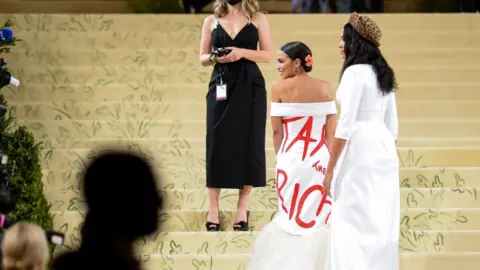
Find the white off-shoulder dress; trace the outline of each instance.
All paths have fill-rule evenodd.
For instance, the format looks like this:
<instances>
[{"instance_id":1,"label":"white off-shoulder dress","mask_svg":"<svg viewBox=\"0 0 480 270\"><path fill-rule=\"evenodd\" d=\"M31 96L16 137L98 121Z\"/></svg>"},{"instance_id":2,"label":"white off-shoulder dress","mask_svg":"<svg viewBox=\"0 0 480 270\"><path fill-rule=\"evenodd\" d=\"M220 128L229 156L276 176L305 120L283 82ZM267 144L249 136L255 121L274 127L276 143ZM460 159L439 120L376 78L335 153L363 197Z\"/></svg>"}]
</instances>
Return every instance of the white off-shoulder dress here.
<instances>
[{"instance_id":1,"label":"white off-shoulder dress","mask_svg":"<svg viewBox=\"0 0 480 270\"><path fill-rule=\"evenodd\" d=\"M331 225L330 252L327 270L399 270L399 235L400 209L399 164L395 143L398 133L398 124L396 102L394 93L383 95L379 89L376 76L372 66L363 64L352 66L346 69L343 75L336 95L340 106L340 115L334 137L348 140L334 171L333 192L333 207L330 219Z\"/></svg>"},{"instance_id":2,"label":"white off-shoulder dress","mask_svg":"<svg viewBox=\"0 0 480 270\"><path fill-rule=\"evenodd\" d=\"M327 115L336 114L336 106L335 101L316 103L271 103L271 116L282 117L283 127L283 140L276 157L276 186L278 201L278 212L272 221L264 227L257 237L248 270L324 270L328 250L329 226L329 221L331 209L331 199L324 193L323 183L330 155L325 135Z\"/></svg>"}]
</instances>

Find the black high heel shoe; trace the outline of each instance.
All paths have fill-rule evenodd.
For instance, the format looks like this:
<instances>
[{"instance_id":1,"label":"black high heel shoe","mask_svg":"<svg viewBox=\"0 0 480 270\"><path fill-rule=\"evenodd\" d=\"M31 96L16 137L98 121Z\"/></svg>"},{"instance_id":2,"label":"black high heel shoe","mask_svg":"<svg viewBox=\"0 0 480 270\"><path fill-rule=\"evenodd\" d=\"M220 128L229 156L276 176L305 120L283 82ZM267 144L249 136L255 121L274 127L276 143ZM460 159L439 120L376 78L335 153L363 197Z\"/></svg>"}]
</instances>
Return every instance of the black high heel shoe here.
<instances>
[{"instance_id":1,"label":"black high heel shoe","mask_svg":"<svg viewBox=\"0 0 480 270\"><path fill-rule=\"evenodd\" d=\"M214 222L207 221L205 226L206 226L207 231L211 232L220 231L220 224L218 223L212 223Z\"/></svg>"},{"instance_id":2,"label":"black high heel shoe","mask_svg":"<svg viewBox=\"0 0 480 270\"><path fill-rule=\"evenodd\" d=\"M233 227L234 231L248 231L249 227L248 225L249 221L249 217L250 211L247 210L247 220L245 221L241 221L233 224Z\"/></svg>"},{"instance_id":3,"label":"black high heel shoe","mask_svg":"<svg viewBox=\"0 0 480 270\"><path fill-rule=\"evenodd\" d=\"M208 213L207 216L207 221L205 225L206 226L206 230L210 232L220 231L220 223L216 223L208 221ZM218 215L219 219L220 221L220 215Z\"/></svg>"}]
</instances>

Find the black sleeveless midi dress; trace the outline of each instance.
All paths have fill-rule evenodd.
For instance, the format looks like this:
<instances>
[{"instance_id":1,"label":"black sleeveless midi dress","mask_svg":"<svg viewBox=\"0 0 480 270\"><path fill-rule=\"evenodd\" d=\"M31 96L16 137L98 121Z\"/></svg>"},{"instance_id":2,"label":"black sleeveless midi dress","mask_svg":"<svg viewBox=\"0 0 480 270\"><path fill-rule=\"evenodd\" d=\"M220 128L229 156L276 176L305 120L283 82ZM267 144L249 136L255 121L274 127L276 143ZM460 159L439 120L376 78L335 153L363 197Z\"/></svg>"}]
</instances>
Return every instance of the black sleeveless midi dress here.
<instances>
[{"instance_id":1,"label":"black sleeveless midi dress","mask_svg":"<svg viewBox=\"0 0 480 270\"><path fill-rule=\"evenodd\" d=\"M266 98L265 80L257 64L247 59L242 59L231 63L217 63L214 67L209 85L209 89L206 99L207 106L206 163L206 179L207 187L212 188L241 189L246 185L257 187L266 186L266 171L265 136L267 107ZM258 30L255 25L250 23L245 26L234 38L230 37L220 24L212 31L212 46L216 48L229 47L227 46L256 50L259 38ZM227 89L227 100L216 100L216 87L221 78Z\"/></svg>"}]
</instances>

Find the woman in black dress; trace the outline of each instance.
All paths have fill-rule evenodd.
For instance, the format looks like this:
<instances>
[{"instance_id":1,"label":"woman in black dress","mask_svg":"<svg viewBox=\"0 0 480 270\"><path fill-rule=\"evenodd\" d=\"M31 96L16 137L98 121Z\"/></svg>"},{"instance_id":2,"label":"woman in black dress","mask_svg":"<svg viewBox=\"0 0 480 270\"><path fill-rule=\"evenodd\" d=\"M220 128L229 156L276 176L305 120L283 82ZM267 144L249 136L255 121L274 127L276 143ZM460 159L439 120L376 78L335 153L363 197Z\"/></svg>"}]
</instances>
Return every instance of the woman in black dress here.
<instances>
[{"instance_id":1,"label":"woman in black dress","mask_svg":"<svg viewBox=\"0 0 480 270\"><path fill-rule=\"evenodd\" d=\"M219 196L221 188L239 189L239 199L234 230L248 231L248 214L247 210L249 194L252 188L266 186L265 136L266 122L266 97L265 80L256 62L268 62L271 57L271 45L269 25L266 16L259 11L259 4L257 0L216 0L214 4L214 15L210 15L204 20L200 48L200 61L203 66L213 65L214 69L209 85L209 90L206 98L207 102L206 167L206 180L209 193L209 212L206 225L208 231L220 231L219 210ZM226 48L229 52L225 55L214 54L220 48Z\"/></svg>"}]
</instances>

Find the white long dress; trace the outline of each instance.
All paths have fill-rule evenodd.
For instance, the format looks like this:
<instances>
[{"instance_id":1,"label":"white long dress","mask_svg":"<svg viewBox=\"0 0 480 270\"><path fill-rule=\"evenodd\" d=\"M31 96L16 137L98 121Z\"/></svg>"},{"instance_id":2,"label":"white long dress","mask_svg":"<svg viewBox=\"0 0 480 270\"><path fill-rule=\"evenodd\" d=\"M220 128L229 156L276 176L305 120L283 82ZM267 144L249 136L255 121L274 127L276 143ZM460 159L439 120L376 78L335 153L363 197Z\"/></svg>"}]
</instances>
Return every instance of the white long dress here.
<instances>
[{"instance_id":1,"label":"white long dress","mask_svg":"<svg viewBox=\"0 0 480 270\"><path fill-rule=\"evenodd\" d=\"M399 270L399 234L400 212L399 164L397 155L395 142L398 132L398 124L395 94L383 95L380 91L373 68L369 65L362 64L352 66L346 69L342 77L337 93L337 100L341 106L341 110L335 136L348 141L334 171L333 190L333 206L331 218L331 239L329 260L327 270Z\"/></svg>"},{"instance_id":2,"label":"white long dress","mask_svg":"<svg viewBox=\"0 0 480 270\"><path fill-rule=\"evenodd\" d=\"M329 231L329 217L331 209L331 198L326 196L322 186L330 155L325 136L326 119L327 115L336 114L335 101L331 102L311 103L271 103L271 116L282 117L284 137L277 155L276 166L276 185L278 201L278 212L272 221L264 227L257 237L248 270L323 270L327 256Z\"/></svg>"}]
</instances>

